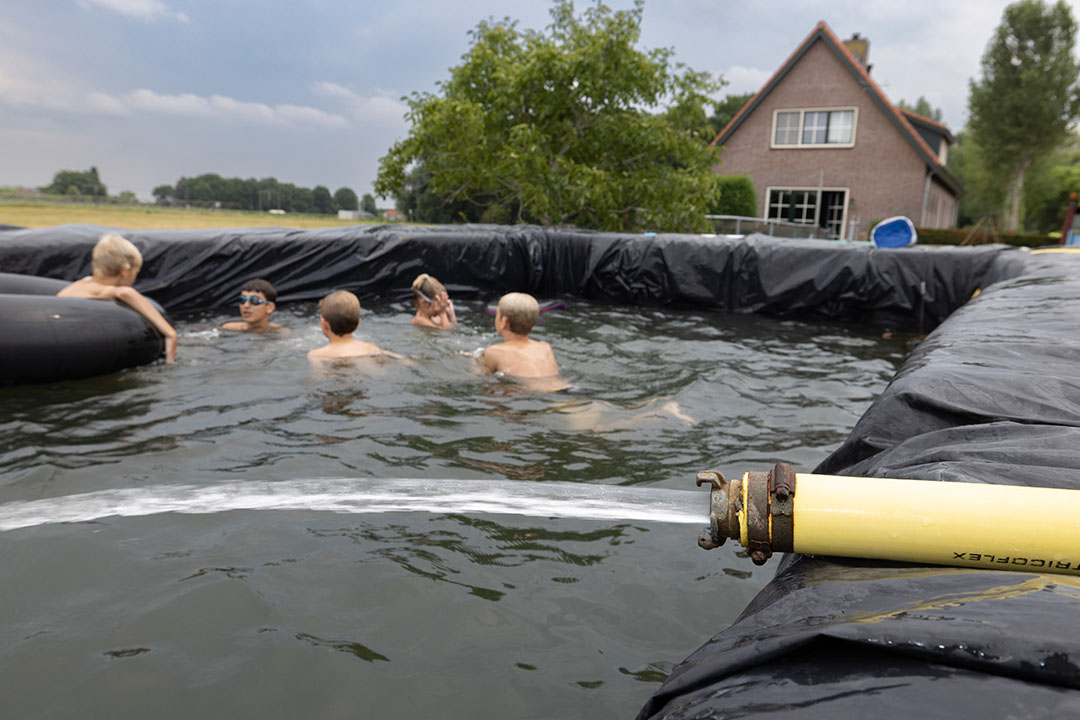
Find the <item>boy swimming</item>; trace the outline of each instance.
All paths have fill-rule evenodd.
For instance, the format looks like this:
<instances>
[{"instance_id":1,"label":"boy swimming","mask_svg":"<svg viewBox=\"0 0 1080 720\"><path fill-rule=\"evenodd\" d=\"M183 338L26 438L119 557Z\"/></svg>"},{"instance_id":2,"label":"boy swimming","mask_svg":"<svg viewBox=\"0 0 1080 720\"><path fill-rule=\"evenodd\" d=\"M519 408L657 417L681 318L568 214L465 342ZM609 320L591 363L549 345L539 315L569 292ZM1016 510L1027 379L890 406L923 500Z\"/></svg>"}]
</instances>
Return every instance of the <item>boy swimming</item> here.
<instances>
[{"instance_id":1,"label":"boy swimming","mask_svg":"<svg viewBox=\"0 0 1080 720\"><path fill-rule=\"evenodd\" d=\"M276 291L272 284L263 279L253 279L243 283L238 299L242 321L232 321L224 323L221 328L225 330L250 332L259 333L283 330L284 326L280 324L270 322L270 316L276 308Z\"/></svg>"},{"instance_id":2,"label":"boy swimming","mask_svg":"<svg viewBox=\"0 0 1080 720\"><path fill-rule=\"evenodd\" d=\"M340 290L327 295L319 303L321 330L329 341L327 345L308 352L307 357L315 365L335 360L382 356L388 356L402 359L400 355L382 350L375 344L355 339L352 334L359 325L361 308L358 298L351 292Z\"/></svg>"},{"instance_id":3,"label":"boy swimming","mask_svg":"<svg viewBox=\"0 0 1080 720\"><path fill-rule=\"evenodd\" d=\"M129 241L117 233L107 233L101 236L92 253L92 275L75 281L58 292L57 296L121 301L143 316L165 339L165 359L167 363L175 362L177 343L177 333L148 299L132 287L141 268L143 260L140 251Z\"/></svg>"},{"instance_id":4,"label":"boy swimming","mask_svg":"<svg viewBox=\"0 0 1080 720\"><path fill-rule=\"evenodd\" d=\"M542 379L545 391L566 386L558 377L559 371L553 351L547 342L532 340L529 335L539 315L539 305L533 296L523 293L509 293L499 300L494 322L495 328L503 341L485 348L479 359L487 373L497 373L534 381Z\"/></svg>"}]
</instances>

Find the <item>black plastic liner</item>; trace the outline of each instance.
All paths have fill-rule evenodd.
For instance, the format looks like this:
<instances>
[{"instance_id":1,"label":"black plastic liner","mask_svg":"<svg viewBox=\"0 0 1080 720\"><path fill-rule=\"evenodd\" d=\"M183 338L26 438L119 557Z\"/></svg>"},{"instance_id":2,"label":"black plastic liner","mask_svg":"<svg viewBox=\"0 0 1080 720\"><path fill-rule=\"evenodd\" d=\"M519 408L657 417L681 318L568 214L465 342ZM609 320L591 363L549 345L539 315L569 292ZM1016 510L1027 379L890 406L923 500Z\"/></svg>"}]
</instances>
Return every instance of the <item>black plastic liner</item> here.
<instances>
[{"instance_id":1,"label":"black plastic liner","mask_svg":"<svg viewBox=\"0 0 1080 720\"><path fill-rule=\"evenodd\" d=\"M819 241L779 239L761 235L740 239L686 235L641 236L528 227L475 226L426 228L394 226L361 226L307 231L280 228L177 231L122 231L144 254L144 267L136 287L172 311L230 306L242 282L256 276L272 281L282 302L317 299L336 289L354 290L363 300L409 298L412 279L424 271L436 276L455 294L494 296L516 289L543 298L569 297L641 305L670 305L775 315L809 315L869 323L893 329L932 329L976 291L997 279L1019 273L1024 263L1020 252L997 245L974 248L916 247L900 251ZM72 280L89 273L91 247L107 228L70 224L59 228L0 231L0 270Z\"/></svg>"},{"instance_id":2,"label":"black plastic liner","mask_svg":"<svg viewBox=\"0 0 1080 720\"><path fill-rule=\"evenodd\" d=\"M429 271L458 293L492 296L523 289L541 297L575 296L602 301L839 318L901 329L938 328L918 346L841 447L815 470L828 473L1080 488L1080 319L1080 255L1031 253L999 246L878 250L870 247L754 236L739 240L690 236L640 236L484 226L429 229L373 227L315 231L265 230L123 232L143 250L146 262L138 287L171 310L229 306L242 281L258 275L274 282L282 302L320 297L335 288L352 289L365 298L403 299L415 274ZM1080 711L1079 580L1067 576L909 565L788 555L775 578L734 623L680 664L641 711L640 718L799 717L1069 717ZM0 231L0 270L72 279L88 272L90 250L103 228L68 226L56 229ZM1018 508L1017 523L1039 522Z\"/></svg>"},{"instance_id":3,"label":"black plastic liner","mask_svg":"<svg viewBox=\"0 0 1080 720\"><path fill-rule=\"evenodd\" d=\"M679 666L640 713L641 718L773 717L1072 717L1080 710L1080 636L1080 580L1060 575L915 566L884 562L786 556L777 575L730 628L721 632ZM1071 488L1080 489L1080 319L1080 254L1029 254L1026 274L990 287L950 317L908 357L894 379L863 416L845 443L813 471L830 474ZM1040 522L1017 507L1016 524Z\"/></svg>"}]
</instances>

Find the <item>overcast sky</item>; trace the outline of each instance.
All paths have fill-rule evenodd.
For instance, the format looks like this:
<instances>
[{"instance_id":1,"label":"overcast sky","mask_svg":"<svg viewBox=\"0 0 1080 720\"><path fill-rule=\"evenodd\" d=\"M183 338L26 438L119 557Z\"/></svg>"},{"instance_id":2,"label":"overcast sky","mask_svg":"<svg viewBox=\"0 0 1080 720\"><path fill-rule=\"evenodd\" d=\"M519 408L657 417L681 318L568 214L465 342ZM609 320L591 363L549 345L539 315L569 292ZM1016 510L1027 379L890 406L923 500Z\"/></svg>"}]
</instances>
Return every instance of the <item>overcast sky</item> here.
<instances>
[{"instance_id":1,"label":"overcast sky","mask_svg":"<svg viewBox=\"0 0 1080 720\"><path fill-rule=\"evenodd\" d=\"M351 187L360 195L371 191L380 158L407 130L401 98L415 91L434 91L469 46L469 32L481 19L515 17L520 27L540 29L548 25L550 3L543 0L439 0L260 2L253 0L1 0L0 5L0 186L48 184L57 170L97 168L112 195L128 189L149 200L153 187L211 171L229 177L272 177L303 186ZM756 91L822 19L842 40L857 32L869 39L873 76L893 102L924 97L943 110L946 124L957 132L967 119L968 80L978 76L981 56L1008 3L1003 0L645 0L642 48L672 47L676 59L694 69L720 75L729 83L720 94ZM630 0L608 0L613 8L632 7ZM1070 1L1075 18L1080 0Z\"/></svg>"}]
</instances>

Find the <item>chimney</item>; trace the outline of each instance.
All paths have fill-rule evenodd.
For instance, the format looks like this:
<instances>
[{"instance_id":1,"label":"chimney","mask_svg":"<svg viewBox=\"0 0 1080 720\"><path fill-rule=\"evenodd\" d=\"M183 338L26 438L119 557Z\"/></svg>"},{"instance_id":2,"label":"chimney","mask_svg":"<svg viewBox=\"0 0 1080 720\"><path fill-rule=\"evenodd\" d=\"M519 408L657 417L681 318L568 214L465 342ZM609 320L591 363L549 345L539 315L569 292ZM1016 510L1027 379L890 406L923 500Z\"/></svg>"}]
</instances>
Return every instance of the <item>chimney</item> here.
<instances>
[{"instance_id":1,"label":"chimney","mask_svg":"<svg viewBox=\"0 0 1080 720\"><path fill-rule=\"evenodd\" d=\"M869 45L869 41L861 37L859 33L854 33L850 39L844 41L843 43L852 53L861 65L869 72L872 65L868 64Z\"/></svg>"}]
</instances>

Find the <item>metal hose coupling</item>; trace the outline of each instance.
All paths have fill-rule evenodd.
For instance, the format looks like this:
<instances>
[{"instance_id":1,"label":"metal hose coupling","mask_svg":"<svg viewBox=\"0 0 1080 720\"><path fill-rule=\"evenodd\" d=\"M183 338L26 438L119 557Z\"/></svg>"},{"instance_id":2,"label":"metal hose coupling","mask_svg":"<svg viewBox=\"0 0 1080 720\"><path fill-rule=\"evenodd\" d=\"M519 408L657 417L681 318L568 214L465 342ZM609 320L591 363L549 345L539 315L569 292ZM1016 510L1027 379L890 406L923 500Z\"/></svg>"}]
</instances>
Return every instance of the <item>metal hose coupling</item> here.
<instances>
[{"instance_id":1,"label":"metal hose coupling","mask_svg":"<svg viewBox=\"0 0 1080 720\"><path fill-rule=\"evenodd\" d=\"M714 471L699 472L696 477L697 486L710 484L710 524L699 533L698 545L706 550L721 546L729 537L738 541L749 550L751 560L757 565L763 565L774 552L793 552L794 498L796 490L796 474L789 464L778 462L770 472L746 472L741 479L727 480L721 473Z\"/></svg>"},{"instance_id":2,"label":"metal hose coupling","mask_svg":"<svg viewBox=\"0 0 1080 720\"><path fill-rule=\"evenodd\" d=\"M808 555L852 557L971 568L1080 575L1080 490L973 482L954 482L795 473L789 465L780 462L769 472L747 472L738 480L726 480L720 472L698 472L696 484L710 486L709 526L699 534L698 545L711 550L732 537L747 549L754 564L761 565L774 553L793 552Z\"/></svg>"}]
</instances>

